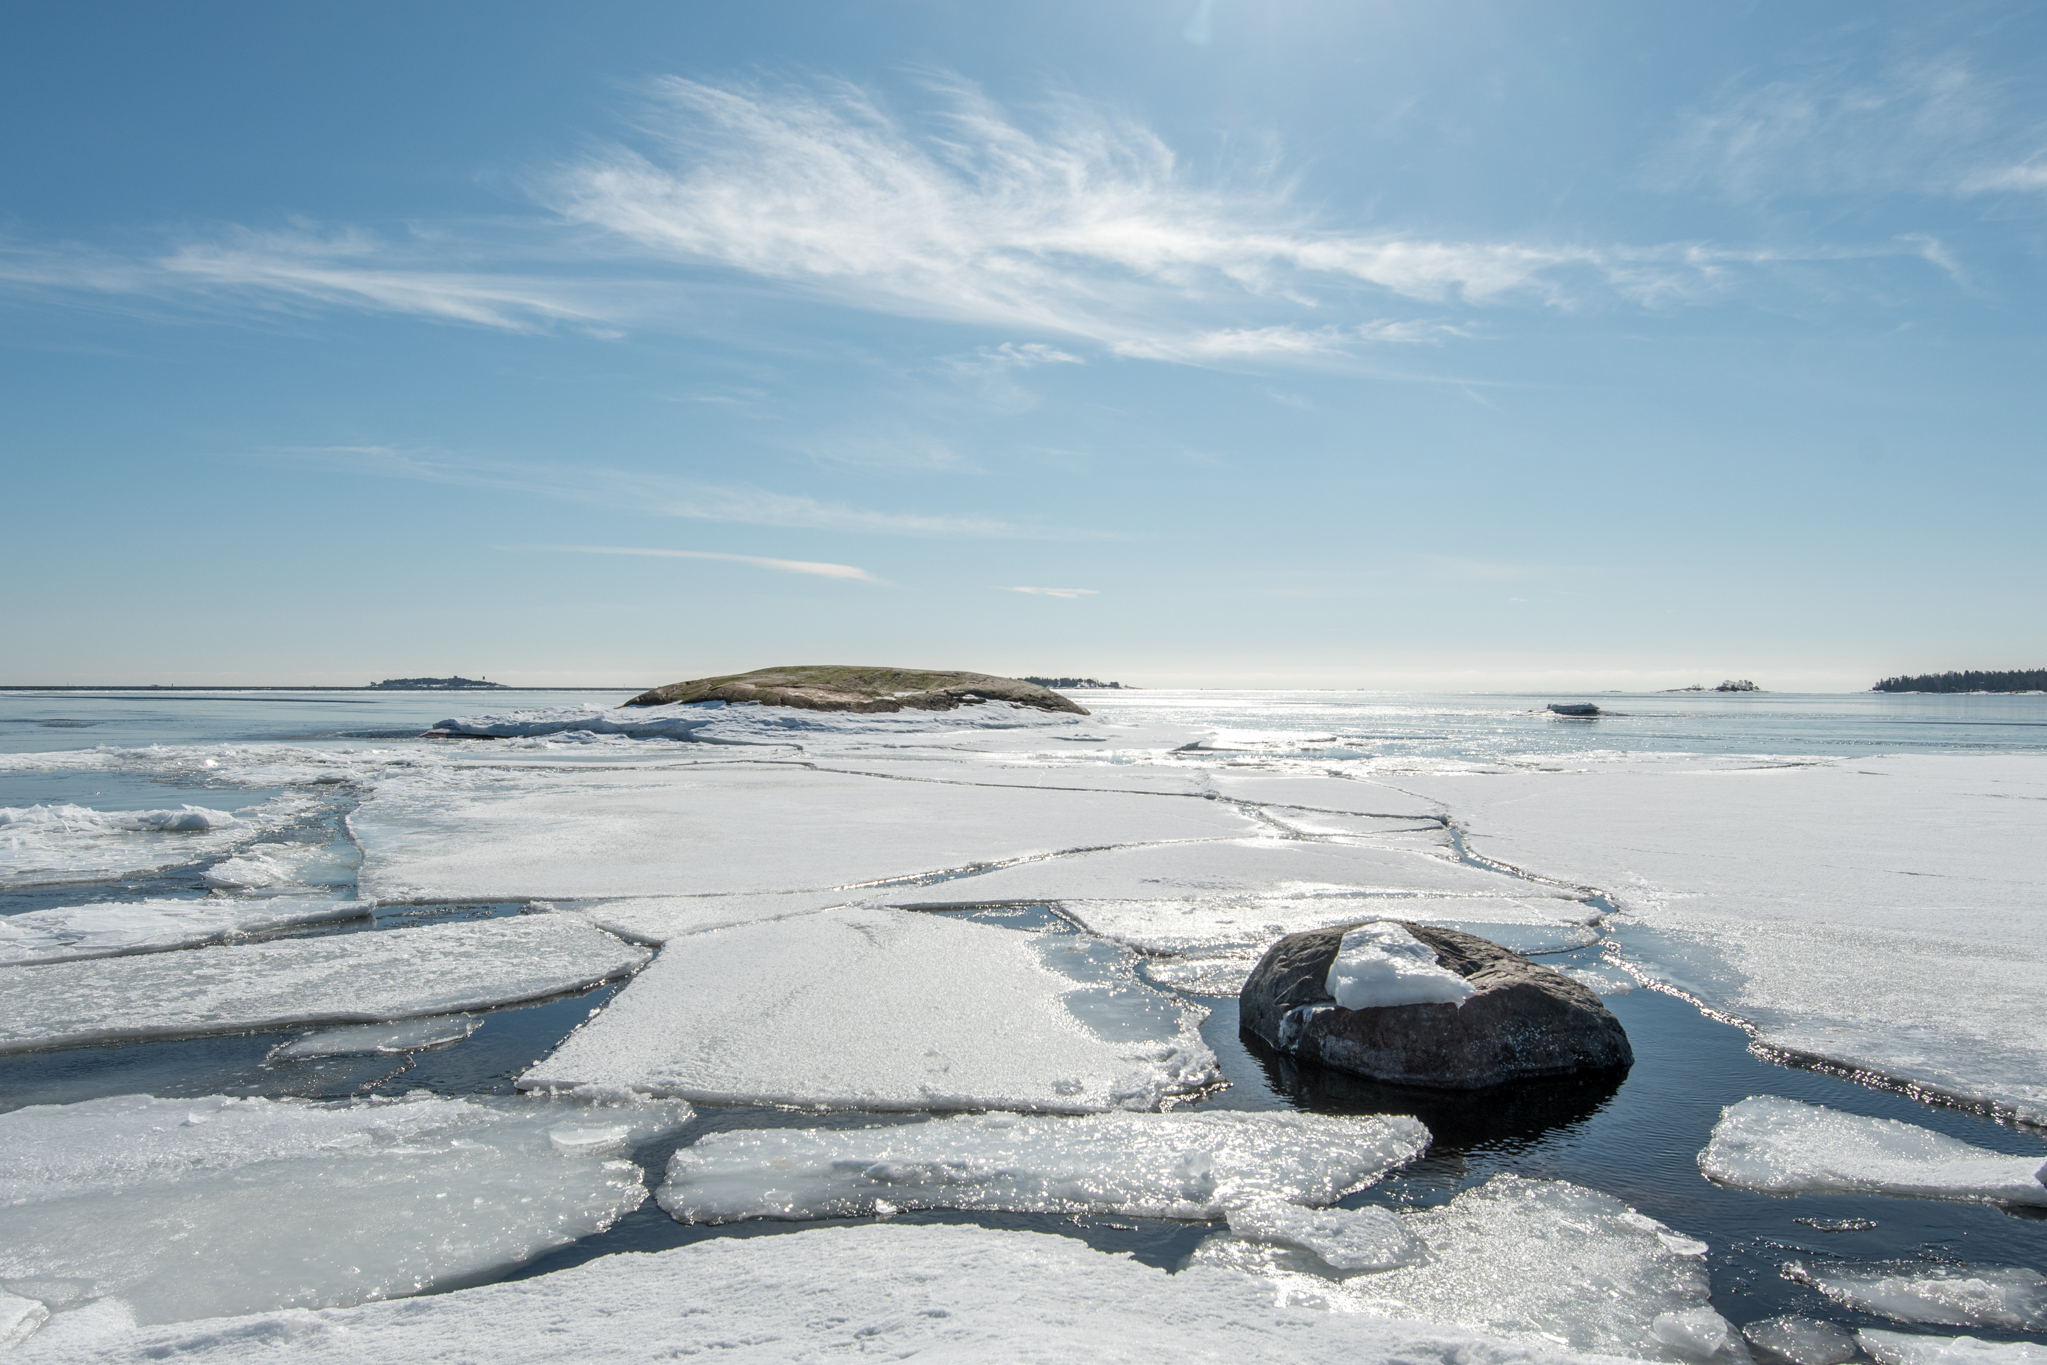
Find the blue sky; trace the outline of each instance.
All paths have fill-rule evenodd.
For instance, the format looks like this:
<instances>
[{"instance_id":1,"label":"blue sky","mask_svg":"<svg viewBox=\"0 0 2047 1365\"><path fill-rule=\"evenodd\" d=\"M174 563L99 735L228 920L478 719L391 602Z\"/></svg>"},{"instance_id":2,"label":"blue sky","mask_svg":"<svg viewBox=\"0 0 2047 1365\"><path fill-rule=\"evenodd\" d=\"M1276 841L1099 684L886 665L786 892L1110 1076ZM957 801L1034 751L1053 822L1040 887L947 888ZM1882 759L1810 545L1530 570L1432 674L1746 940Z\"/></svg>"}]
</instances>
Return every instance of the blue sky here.
<instances>
[{"instance_id":1,"label":"blue sky","mask_svg":"<svg viewBox=\"0 0 2047 1365\"><path fill-rule=\"evenodd\" d=\"M1768 688L1845 690L1920 669L2037 666L2047 654L2047 608L2034 581L2043 498L2042 229L2047 200L2047 10L2029 6L1132 2L1128 4L6 5L1 46L0 443L7 496L4 682L345 682L449 670L535 685L644 684L770 664L827 660L1089 674L1154 685L1507 688L1657 687L1749 676Z\"/></svg>"}]
</instances>

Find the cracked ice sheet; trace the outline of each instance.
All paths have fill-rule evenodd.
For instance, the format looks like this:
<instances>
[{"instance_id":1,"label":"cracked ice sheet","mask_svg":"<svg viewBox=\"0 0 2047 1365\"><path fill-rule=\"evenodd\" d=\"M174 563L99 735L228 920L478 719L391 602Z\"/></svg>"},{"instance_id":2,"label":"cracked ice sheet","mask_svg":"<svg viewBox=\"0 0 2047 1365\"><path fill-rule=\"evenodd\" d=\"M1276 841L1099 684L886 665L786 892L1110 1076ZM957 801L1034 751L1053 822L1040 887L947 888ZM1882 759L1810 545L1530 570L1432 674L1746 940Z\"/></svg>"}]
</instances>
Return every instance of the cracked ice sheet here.
<instances>
[{"instance_id":1,"label":"cracked ice sheet","mask_svg":"<svg viewBox=\"0 0 2047 1365\"><path fill-rule=\"evenodd\" d=\"M1453 1323L1469 1328L1624 1356L1682 1359L1650 1335L1656 1317L1708 1306L1707 1245L1683 1237L1610 1196L1565 1182L1500 1175L1441 1206L1401 1215L1403 1223L1427 1245L1426 1262L1384 1272L1338 1273L1308 1250L1231 1237L1213 1237L1196 1252L1193 1264L1235 1268L1274 1283L1281 1303L1317 1304L1343 1313Z\"/></svg>"},{"instance_id":2,"label":"cracked ice sheet","mask_svg":"<svg viewBox=\"0 0 2047 1365\"><path fill-rule=\"evenodd\" d=\"M715 1238L656 1254L607 1256L552 1274L410 1300L319 1312L282 1312L168 1328L46 1334L37 1362L106 1362L169 1358L193 1365L271 1365L282 1357L319 1365L378 1365L392 1361L489 1360L495 1365L617 1365L708 1354L741 1365L852 1358L1014 1362L1023 1365L1174 1360L1206 1365L1281 1365L1338 1360L1367 1365L1561 1365L1586 1359L1546 1343L1511 1342L1455 1328L1274 1305L1269 1287L1241 1275L1198 1267L1174 1274L1060 1236L969 1227L880 1225L744 1238Z\"/></svg>"},{"instance_id":3,"label":"cracked ice sheet","mask_svg":"<svg viewBox=\"0 0 2047 1365\"><path fill-rule=\"evenodd\" d=\"M1895 1196L2047 1206L2044 1156L2009 1156L1909 1123L1854 1114L1774 1096L1754 1096L1724 1108L1698 1161L1702 1174L1719 1183L1772 1194L1827 1193L1877 1193Z\"/></svg>"},{"instance_id":4,"label":"cracked ice sheet","mask_svg":"<svg viewBox=\"0 0 2047 1365\"><path fill-rule=\"evenodd\" d=\"M1092 1213L1175 1219L1212 1219L1257 1200L1323 1205L1374 1182L1427 1147L1428 1129L1410 1117L1337 1117L1294 1113L1185 1110L1160 1114L1102 1114L1069 1118L986 1114L856 1129L763 1129L712 1133L673 1153L657 1200L679 1222L717 1223L752 1218L808 1219L864 1216L916 1207L1047 1213Z\"/></svg>"},{"instance_id":5,"label":"cracked ice sheet","mask_svg":"<svg viewBox=\"0 0 2047 1365\"><path fill-rule=\"evenodd\" d=\"M361 918L372 913L369 903L308 896L247 900L212 897L202 900L154 899L135 902L111 902L31 911L0 918L0 967L155 952L199 946L242 935L323 922Z\"/></svg>"},{"instance_id":6,"label":"cracked ice sheet","mask_svg":"<svg viewBox=\"0 0 2047 1365\"><path fill-rule=\"evenodd\" d=\"M1629 915L1615 924L1627 953L1647 971L1757 1025L1762 1042L1993 1105L2031 1122L2047 1122L2047 1086L2038 1073L2047 1046L2047 1012L2038 1008L2047 962L2040 907L2047 896L2047 756L1916 756L1784 762L1633 758L1580 771L1402 778L1399 785L1447 804L1476 851L1530 871L1604 889Z\"/></svg>"},{"instance_id":7,"label":"cracked ice sheet","mask_svg":"<svg viewBox=\"0 0 2047 1365\"><path fill-rule=\"evenodd\" d=\"M813 772L796 765L702 766L671 770L521 772L494 768L394 775L348 821L365 852L359 893L379 901L582 899L702 893L820 890L1087 847L1244 834L1253 822L1225 805L1200 799L943 784Z\"/></svg>"},{"instance_id":8,"label":"cracked ice sheet","mask_svg":"<svg viewBox=\"0 0 2047 1365\"><path fill-rule=\"evenodd\" d=\"M1202 1012L1129 983L1152 1007L1150 1024L1139 1011L1124 1030L1083 1024L1088 1007L1116 1004L1111 988L1054 969L1069 934L1041 935L936 916L873 908L820 912L693 934L671 945L605 1008L517 1081L521 1089L627 1088L720 1104L779 1104L875 1110L1010 1109L1072 1113L1158 1106L1164 1099L1199 1089L1217 1079L1216 1060L1196 1031Z\"/></svg>"},{"instance_id":9,"label":"cracked ice sheet","mask_svg":"<svg viewBox=\"0 0 2047 1365\"><path fill-rule=\"evenodd\" d=\"M1880 1365L2047 1365L2047 1345L2029 1342L1990 1342L1968 1336L1948 1337L1913 1334L1873 1329L1861 1329L1856 1337L1865 1352Z\"/></svg>"},{"instance_id":10,"label":"cracked ice sheet","mask_svg":"<svg viewBox=\"0 0 2047 1365\"><path fill-rule=\"evenodd\" d=\"M632 1143L675 1128L690 1115L687 1105L604 1108L531 1100L426 1097L338 1104L223 1096L173 1100L133 1095L0 1114L0 1279L57 1310L47 1331L59 1337L70 1307L113 1295L144 1324L288 1307L325 1307L404 1295L519 1264L546 1250L607 1228L646 1198L639 1168L621 1158ZM596 1129L609 1130L610 1143L588 1141Z\"/></svg>"},{"instance_id":11,"label":"cracked ice sheet","mask_svg":"<svg viewBox=\"0 0 2047 1365\"><path fill-rule=\"evenodd\" d=\"M558 995L631 973L651 954L570 916L527 915L363 933L201 948L179 952L0 968L0 1052L152 1038L184 1037L326 1023L369 1023L486 1008Z\"/></svg>"},{"instance_id":12,"label":"cracked ice sheet","mask_svg":"<svg viewBox=\"0 0 2047 1365\"><path fill-rule=\"evenodd\" d=\"M1485 918L1478 897L1528 904L1556 898L1560 916L1585 913L1560 890L1459 862L1449 853L1447 835L1422 831L1339 842L1273 838L1212 839L1069 854L950 878L938 884L895 890L887 896L893 904L950 905L1123 900L1209 902L1231 897L1306 900L1324 898L1454 896L1475 898L1472 918Z\"/></svg>"}]
</instances>

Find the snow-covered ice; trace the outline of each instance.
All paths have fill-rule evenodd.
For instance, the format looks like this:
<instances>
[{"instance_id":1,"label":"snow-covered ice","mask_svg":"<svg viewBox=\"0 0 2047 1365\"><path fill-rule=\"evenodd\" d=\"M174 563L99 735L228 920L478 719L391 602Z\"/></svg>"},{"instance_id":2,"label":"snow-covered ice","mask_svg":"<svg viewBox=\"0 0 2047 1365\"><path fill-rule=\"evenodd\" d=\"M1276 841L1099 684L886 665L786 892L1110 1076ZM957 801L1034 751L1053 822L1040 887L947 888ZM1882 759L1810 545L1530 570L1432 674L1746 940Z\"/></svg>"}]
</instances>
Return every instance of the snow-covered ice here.
<instances>
[{"instance_id":1,"label":"snow-covered ice","mask_svg":"<svg viewBox=\"0 0 2047 1365\"><path fill-rule=\"evenodd\" d=\"M1914 1124L1854 1114L1774 1096L1754 1096L1725 1108L1698 1160L1706 1177L1724 1184L1776 1194L1842 1192L2047 1206L2047 1187L2040 1179L2047 1166L2042 1156L2018 1157L1994 1152Z\"/></svg>"},{"instance_id":2,"label":"snow-covered ice","mask_svg":"<svg viewBox=\"0 0 2047 1365\"><path fill-rule=\"evenodd\" d=\"M615 898L690 894L824 890L1112 844L1221 837L1251 832L1252 820L1225 804L1196 798L978 785L965 781L910 781L816 771L793 765L696 763L668 768L534 772L483 767L393 775L348 820L364 851L360 894L379 901L466 901Z\"/></svg>"},{"instance_id":3,"label":"snow-covered ice","mask_svg":"<svg viewBox=\"0 0 2047 1365\"><path fill-rule=\"evenodd\" d=\"M2040 982L2047 977L2047 937L2039 933L2040 848L2047 845L2047 765L2036 756L1950 754L1782 761L1665 757L1584 763L1582 770L1401 777L1399 787L1447 805L1475 852L1525 870L1606 891L1627 914L1616 923L1631 961L1759 1027L1763 1043L1990 1103L2032 1122L2047 1122L2047 1085L2038 1063L2047 1050L2047 1011L2039 1008Z\"/></svg>"},{"instance_id":4,"label":"snow-covered ice","mask_svg":"<svg viewBox=\"0 0 2047 1365\"><path fill-rule=\"evenodd\" d=\"M1381 1272L1333 1273L1316 1256L1284 1247L1232 1237L1211 1238L1196 1252L1196 1264L1235 1268L1271 1281L1282 1303L1316 1304L1348 1313L1445 1323L1567 1345L1573 1349L1654 1358L1688 1358L1651 1336L1660 1315L1709 1307L1704 1244L1683 1237L1611 1196L1565 1182L1500 1175L1443 1205L1402 1215L1402 1220L1428 1250L1426 1262Z\"/></svg>"},{"instance_id":5,"label":"snow-covered ice","mask_svg":"<svg viewBox=\"0 0 2047 1365\"><path fill-rule=\"evenodd\" d=\"M1792 1365L1843 1365L1857 1356L1858 1348L1854 1335L1836 1324L1798 1315L1784 1315L1747 1324L1741 1331L1753 1347L1765 1353L1765 1359L1785 1359Z\"/></svg>"},{"instance_id":6,"label":"snow-covered ice","mask_svg":"<svg viewBox=\"0 0 2047 1365\"><path fill-rule=\"evenodd\" d=\"M549 1101L426 1097L347 1104L213 1097L174 1100L132 1095L0 1114L0 1283L51 1296L52 1331L80 1301L115 1296L145 1325L294 1306L321 1307L408 1294L521 1263L546 1250L608 1227L645 1200L640 1170L608 1149L584 1151L550 1137L605 1122L643 1138L675 1128L689 1113L680 1105L601 1109Z\"/></svg>"},{"instance_id":7,"label":"snow-covered ice","mask_svg":"<svg viewBox=\"0 0 2047 1365\"><path fill-rule=\"evenodd\" d=\"M1240 1238L1298 1248L1312 1253L1335 1271L1381 1271L1422 1263L1427 1259L1427 1246L1397 1214L1378 1205L1357 1209L1304 1207L1300 1204L1264 1200L1226 1210L1230 1233Z\"/></svg>"},{"instance_id":8,"label":"snow-covered ice","mask_svg":"<svg viewBox=\"0 0 2047 1365\"><path fill-rule=\"evenodd\" d=\"M314 1032L270 1050L270 1060L294 1060L373 1053L401 1053L439 1048L464 1040L483 1022L474 1015L456 1014L408 1020L397 1023L346 1025Z\"/></svg>"},{"instance_id":9,"label":"snow-covered ice","mask_svg":"<svg viewBox=\"0 0 2047 1365\"><path fill-rule=\"evenodd\" d=\"M353 886L360 863L359 852L344 841L331 843L263 843L249 846L205 871L201 878L212 888L249 893L287 893L309 886Z\"/></svg>"},{"instance_id":10,"label":"snow-covered ice","mask_svg":"<svg viewBox=\"0 0 2047 1365\"><path fill-rule=\"evenodd\" d=\"M0 967L173 950L291 927L365 917L373 910L367 903L311 895L248 900L213 897L202 899L154 899L51 908L0 917Z\"/></svg>"},{"instance_id":11,"label":"snow-covered ice","mask_svg":"<svg viewBox=\"0 0 2047 1365\"><path fill-rule=\"evenodd\" d=\"M1100 978L1059 970L1064 935L1034 934L936 915L877 908L855 908L782 917L689 935L669 947L601 1012L518 1080L522 1089L624 1088L715 1103L808 1105L877 1110L1021 1109L1066 1112L1152 1107L1217 1080L1216 1061L1196 1030L1202 1012L1162 993L1123 1011Z\"/></svg>"},{"instance_id":12,"label":"snow-covered ice","mask_svg":"<svg viewBox=\"0 0 2047 1365\"><path fill-rule=\"evenodd\" d=\"M572 916L524 915L402 929L207 947L178 952L0 968L0 1052L104 1042L249 1031L309 1024L378 1022L485 1008L557 995L628 974L646 961L650 954Z\"/></svg>"},{"instance_id":13,"label":"snow-covered ice","mask_svg":"<svg viewBox=\"0 0 2047 1365\"><path fill-rule=\"evenodd\" d=\"M23 1342L48 1320L49 1308L39 1301L0 1290L0 1350L8 1350Z\"/></svg>"},{"instance_id":14,"label":"snow-covered ice","mask_svg":"<svg viewBox=\"0 0 2047 1365\"><path fill-rule=\"evenodd\" d=\"M1783 1269L1784 1278L1808 1285L1844 1307L1905 1322L1936 1325L1988 1327L2016 1331L2047 1331L2047 1278L2031 1268L2014 1266L1954 1265L1939 1263L1831 1263L1789 1262Z\"/></svg>"},{"instance_id":15,"label":"snow-covered ice","mask_svg":"<svg viewBox=\"0 0 2047 1365\"><path fill-rule=\"evenodd\" d=\"M813 1219L936 1207L1009 1212L1118 1214L1158 1218L1214 1219L1249 1204L1326 1204L1377 1179L1420 1153L1429 1141L1426 1127L1409 1117L1340 1117L1272 1112L1182 1111L1159 1114L1107 1113L1075 1118L988 1113L861 1128L759 1129L711 1133L674 1153L657 1199L680 1222L718 1223L750 1218Z\"/></svg>"},{"instance_id":16,"label":"snow-covered ice","mask_svg":"<svg viewBox=\"0 0 2047 1365\"><path fill-rule=\"evenodd\" d=\"M1246 1277L1198 1266L1174 1275L1126 1257L1103 1254L1072 1238L969 1227L880 1224L764 1237L716 1238L656 1254L608 1256L553 1274L419 1298L317 1312L289 1311L178 1326L77 1333L34 1353L39 1365L169 1359L192 1365L271 1364L282 1358L322 1365L385 1365L393 1361L489 1360L494 1365L614 1365L703 1355L745 1365L846 1358L1026 1362L1031 1365L1171 1359L1202 1365L1297 1365L1303 1361L1403 1361L1413 1365L1559 1365L1584 1359L1550 1341L1505 1341L1468 1329L1274 1305L1269 1287Z\"/></svg>"},{"instance_id":17,"label":"snow-covered ice","mask_svg":"<svg viewBox=\"0 0 2047 1365\"><path fill-rule=\"evenodd\" d=\"M1912 1334L1876 1329L1863 1329L1857 1333L1857 1339L1865 1352L1880 1365L2047 1365L2047 1345L2027 1342L1991 1342L1968 1336L1948 1337Z\"/></svg>"},{"instance_id":18,"label":"snow-covered ice","mask_svg":"<svg viewBox=\"0 0 2047 1365\"><path fill-rule=\"evenodd\" d=\"M1365 924L1345 932L1326 976L1326 989L1340 1007L1353 1010L1425 1003L1460 1004L1476 992L1464 977L1438 965L1434 950L1413 937L1402 924L1382 921Z\"/></svg>"}]
</instances>

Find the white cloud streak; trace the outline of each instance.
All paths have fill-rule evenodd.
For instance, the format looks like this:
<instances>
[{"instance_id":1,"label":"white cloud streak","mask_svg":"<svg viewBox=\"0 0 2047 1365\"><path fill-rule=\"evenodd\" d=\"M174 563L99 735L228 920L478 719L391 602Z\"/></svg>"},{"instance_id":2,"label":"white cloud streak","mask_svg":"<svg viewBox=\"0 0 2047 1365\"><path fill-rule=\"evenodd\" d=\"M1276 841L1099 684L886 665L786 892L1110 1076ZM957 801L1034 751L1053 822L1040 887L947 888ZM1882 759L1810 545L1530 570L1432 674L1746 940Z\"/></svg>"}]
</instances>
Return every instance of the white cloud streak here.
<instances>
[{"instance_id":1,"label":"white cloud streak","mask_svg":"<svg viewBox=\"0 0 2047 1365\"><path fill-rule=\"evenodd\" d=\"M879 584L887 582L856 566L824 562L800 561L731 553L656 548L559 545L497 546L507 552L560 553L646 557L731 562L788 573Z\"/></svg>"},{"instance_id":2,"label":"white cloud streak","mask_svg":"<svg viewBox=\"0 0 2047 1365\"><path fill-rule=\"evenodd\" d=\"M884 512L739 485L723 485L591 465L554 465L491 460L374 446L296 448L271 452L263 457L349 473L435 484L502 490L647 515L761 526L931 538L1050 539L1086 538L1084 533L1029 527L978 516Z\"/></svg>"},{"instance_id":3,"label":"white cloud streak","mask_svg":"<svg viewBox=\"0 0 2047 1365\"><path fill-rule=\"evenodd\" d=\"M1085 596L1098 595L1098 590L1079 588L1056 588L1029 586L1005 586L996 590L1066 599L1072 599Z\"/></svg>"},{"instance_id":4,"label":"white cloud streak","mask_svg":"<svg viewBox=\"0 0 2047 1365\"><path fill-rule=\"evenodd\" d=\"M1849 252L1733 249L1702 244L1464 241L1335 223L1295 205L1289 183L1270 175L1234 183L1190 173L1154 132L1110 110L1069 97L1019 118L960 81L931 87L935 108L906 120L851 84L716 85L671 76L650 84L634 141L591 152L535 180L532 193L556 216L373 233L301 223L269 233L236 229L135 259L81 247L0 247L0 286L215 311L364 311L512 331L569 330L597 336L708 325L690 291L737 287L894 316L956 322L1046 338L985 347L967 364L991 373L1085 360L1085 345L1122 357L1198 365L1330 367L1370 347L1446 340L1470 333L1455 315L1518 304L1572 308L1616 303L1660 307L1724 297L1746 274L1788 262L1923 253L1908 244ZM1783 118L1804 129L1828 125L1834 106L1770 86L1698 121L1679 173L1730 175L1775 144ZM1960 118L1969 101L1952 91L1930 121ZM2015 156L1985 172L2025 180L2033 172Z\"/></svg>"}]
</instances>

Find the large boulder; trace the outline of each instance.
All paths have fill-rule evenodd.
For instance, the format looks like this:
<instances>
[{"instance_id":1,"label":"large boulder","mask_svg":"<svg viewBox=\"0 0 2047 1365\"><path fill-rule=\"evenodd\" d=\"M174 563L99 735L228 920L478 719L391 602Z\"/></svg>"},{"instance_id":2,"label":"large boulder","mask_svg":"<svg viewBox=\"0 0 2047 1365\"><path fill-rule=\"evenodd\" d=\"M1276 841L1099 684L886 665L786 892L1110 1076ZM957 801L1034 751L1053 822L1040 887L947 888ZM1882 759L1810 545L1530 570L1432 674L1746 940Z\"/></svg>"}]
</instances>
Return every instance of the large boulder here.
<instances>
[{"instance_id":1,"label":"large boulder","mask_svg":"<svg viewBox=\"0 0 2047 1365\"><path fill-rule=\"evenodd\" d=\"M1288 935L1271 946L1240 993L1242 1027L1285 1055L1393 1084L1452 1089L1473 1089L1511 1081L1623 1070L1633 1064L1633 1051L1620 1024L1589 988L1495 943L1457 930L1402 921L1369 921ZM1347 966L1332 979L1340 953ZM1362 931L1347 950L1346 934Z\"/></svg>"},{"instance_id":2,"label":"large boulder","mask_svg":"<svg viewBox=\"0 0 2047 1365\"><path fill-rule=\"evenodd\" d=\"M884 713L905 710L943 710L990 701L1003 701L1050 711L1089 714L1084 708L1051 689L1022 680L972 672L916 670L857 666L792 666L679 682L655 688L627 700L626 706L650 706L718 700L733 703L747 702L825 711Z\"/></svg>"}]
</instances>

